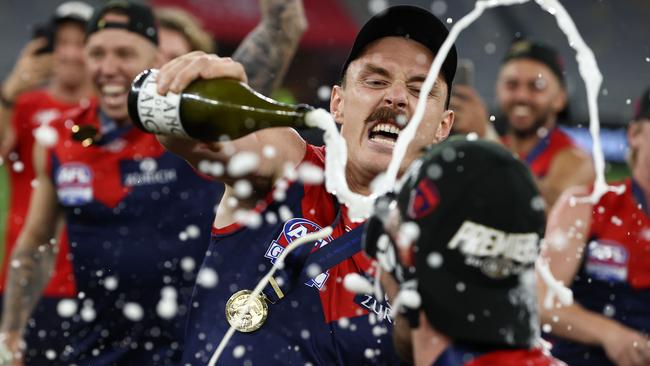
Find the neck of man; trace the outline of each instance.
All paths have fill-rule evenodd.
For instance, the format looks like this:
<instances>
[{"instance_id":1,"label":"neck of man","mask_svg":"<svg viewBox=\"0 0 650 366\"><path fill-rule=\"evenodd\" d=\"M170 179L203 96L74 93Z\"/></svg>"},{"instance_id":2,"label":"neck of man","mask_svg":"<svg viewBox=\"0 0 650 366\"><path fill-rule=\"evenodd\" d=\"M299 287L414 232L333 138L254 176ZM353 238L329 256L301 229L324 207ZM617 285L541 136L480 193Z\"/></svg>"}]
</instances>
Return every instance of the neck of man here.
<instances>
[{"instance_id":1,"label":"neck of man","mask_svg":"<svg viewBox=\"0 0 650 366\"><path fill-rule=\"evenodd\" d=\"M411 336L413 351L413 360L415 366L431 366L444 351L451 345L451 341L448 337L434 329L429 323L423 311L420 311L419 327L411 330Z\"/></svg>"},{"instance_id":2,"label":"neck of man","mask_svg":"<svg viewBox=\"0 0 650 366\"><path fill-rule=\"evenodd\" d=\"M346 166L346 172L345 176L347 181L347 185L352 192L363 195L368 195L371 193L370 184L377 175L369 172L368 172L363 169L356 168L352 166L349 160Z\"/></svg>"},{"instance_id":3,"label":"neck of man","mask_svg":"<svg viewBox=\"0 0 650 366\"><path fill-rule=\"evenodd\" d=\"M82 98L86 98L92 96L92 87L89 81L85 80L80 83L71 83L67 84L55 78L47 88L51 96L60 101L71 104L79 102Z\"/></svg>"},{"instance_id":4,"label":"neck of man","mask_svg":"<svg viewBox=\"0 0 650 366\"><path fill-rule=\"evenodd\" d=\"M544 136L540 136L539 129L545 128L548 134L556 125L556 116L549 116L545 122L538 127L524 133L514 131L512 128L508 129L507 133L509 148L511 151L517 154L521 157L526 157Z\"/></svg>"}]
</instances>

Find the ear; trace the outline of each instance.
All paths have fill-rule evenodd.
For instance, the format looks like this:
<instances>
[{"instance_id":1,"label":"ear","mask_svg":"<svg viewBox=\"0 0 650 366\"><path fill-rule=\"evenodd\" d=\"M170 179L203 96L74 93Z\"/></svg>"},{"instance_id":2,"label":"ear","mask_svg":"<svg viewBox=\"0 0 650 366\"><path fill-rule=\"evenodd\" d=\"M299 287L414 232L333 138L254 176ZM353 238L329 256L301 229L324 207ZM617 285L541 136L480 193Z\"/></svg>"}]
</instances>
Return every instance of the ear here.
<instances>
[{"instance_id":1,"label":"ear","mask_svg":"<svg viewBox=\"0 0 650 366\"><path fill-rule=\"evenodd\" d=\"M642 123L637 123L639 122L631 121L627 129L627 139L630 146L633 147L637 145L637 137L640 133L642 128Z\"/></svg>"},{"instance_id":2,"label":"ear","mask_svg":"<svg viewBox=\"0 0 650 366\"><path fill-rule=\"evenodd\" d=\"M454 121L455 115L452 110L445 110L442 115L442 119L437 128L435 136L435 143L443 142L449 135Z\"/></svg>"},{"instance_id":3,"label":"ear","mask_svg":"<svg viewBox=\"0 0 650 366\"><path fill-rule=\"evenodd\" d=\"M567 91L563 88L561 88L558 94L555 98L553 102L553 106L556 112L558 113L562 111L566 106L568 101Z\"/></svg>"},{"instance_id":4,"label":"ear","mask_svg":"<svg viewBox=\"0 0 650 366\"><path fill-rule=\"evenodd\" d=\"M340 85L335 85L332 90L331 94L330 103L330 111L336 123L343 124L344 108L344 90Z\"/></svg>"}]
</instances>

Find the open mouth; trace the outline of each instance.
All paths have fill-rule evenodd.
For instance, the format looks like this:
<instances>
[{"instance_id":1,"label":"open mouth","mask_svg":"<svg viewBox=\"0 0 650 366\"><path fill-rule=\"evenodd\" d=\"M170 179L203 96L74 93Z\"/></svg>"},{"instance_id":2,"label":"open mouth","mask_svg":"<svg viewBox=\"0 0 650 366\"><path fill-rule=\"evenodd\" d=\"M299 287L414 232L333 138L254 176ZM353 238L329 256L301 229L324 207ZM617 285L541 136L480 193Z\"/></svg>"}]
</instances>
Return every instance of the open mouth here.
<instances>
[{"instance_id":1,"label":"open mouth","mask_svg":"<svg viewBox=\"0 0 650 366\"><path fill-rule=\"evenodd\" d=\"M370 129L369 134L369 139L374 142L385 144L390 146L394 146L398 137L400 133L400 128L393 124L384 122L380 122Z\"/></svg>"}]
</instances>

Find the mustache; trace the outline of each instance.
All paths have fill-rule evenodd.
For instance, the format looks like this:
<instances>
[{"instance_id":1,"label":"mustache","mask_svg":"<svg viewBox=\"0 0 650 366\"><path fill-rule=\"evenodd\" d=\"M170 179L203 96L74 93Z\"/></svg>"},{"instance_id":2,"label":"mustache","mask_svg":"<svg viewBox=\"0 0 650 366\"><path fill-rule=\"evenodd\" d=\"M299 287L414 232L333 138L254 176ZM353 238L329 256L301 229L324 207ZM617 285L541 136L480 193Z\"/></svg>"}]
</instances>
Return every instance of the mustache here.
<instances>
[{"instance_id":1,"label":"mustache","mask_svg":"<svg viewBox=\"0 0 650 366\"><path fill-rule=\"evenodd\" d=\"M366 118L365 122L392 120L397 121L398 117L401 116L407 117L403 120L407 121L409 120L408 116L403 112L390 107L383 106L378 108L374 111Z\"/></svg>"}]
</instances>

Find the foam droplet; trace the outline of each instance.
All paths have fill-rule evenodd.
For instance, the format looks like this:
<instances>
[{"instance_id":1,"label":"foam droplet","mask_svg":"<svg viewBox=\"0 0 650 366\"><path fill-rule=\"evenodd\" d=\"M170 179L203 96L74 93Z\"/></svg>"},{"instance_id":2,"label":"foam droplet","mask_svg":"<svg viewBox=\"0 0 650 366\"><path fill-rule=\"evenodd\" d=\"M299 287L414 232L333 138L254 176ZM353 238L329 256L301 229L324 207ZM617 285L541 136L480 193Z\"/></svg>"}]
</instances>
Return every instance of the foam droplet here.
<instances>
[{"instance_id":1,"label":"foam droplet","mask_svg":"<svg viewBox=\"0 0 650 366\"><path fill-rule=\"evenodd\" d=\"M251 173L257 169L259 165L260 158L256 153L244 151L236 154L231 157L228 163L227 170L229 175L233 177L240 177Z\"/></svg>"},{"instance_id":2,"label":"foam droplet","mask_svg":"<svg viewBox=\"0 0 650 366\"><path fill-rule=\"evenodd\" d=\"M141 305L137 303L133 302L128 302L124 304L123 312L124 316L128 319L132 321L139 321L142 319L144 315L144 311Z\"/></svg>"},{"instance_id":3,"label":"foam droplet","mask_svg":"<svg viewBox=\"0 0 650 366\"><path fill-rule=\"evenodd\" d=\"M77 309L77 303L75 300L71 299L63 299L58 302L57 307L57 313L62 317L67 318L71 317L76 313Z\"/></svg>"},{"instance_id":4,"label":"foam droplet","mask_svg":"<svg viewBox=\"0 0 650 366\"><path fill-rule=\"evenodd\" d=\"M216 286L218 282L218 275L213 269L208 267L203 267L205 268L201 268L197 276L197 284L205 288L212 288Z\"/></svg>"},{"instance_id":5,"label":"foam droplet","mask_svg":"<svg viewBox=\"0 0 650 366\"><path fill-rule=\"evenodd\" d=\"M346 275L344 279L344 286L348 291L359 294L369 294L373 293L374 289L372 285L366 278L361 275L357 273L351 273Z\"/></svg>"},{"instance_id":6,"label":"foam droplet","mask_svg":"<svg viewBox=\"0 0 650 366\"><path fill-rule=\"evenodd\" d=\"M34 137L39 144L43 146L48 148L53 146L57 143L58 139L58 134L56 130L52 127L48 125L40 125L33 133Z\"/></svg>"}]
</instances>

